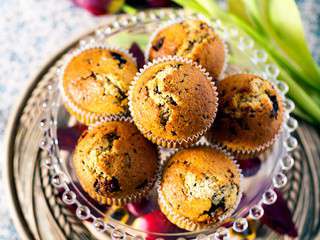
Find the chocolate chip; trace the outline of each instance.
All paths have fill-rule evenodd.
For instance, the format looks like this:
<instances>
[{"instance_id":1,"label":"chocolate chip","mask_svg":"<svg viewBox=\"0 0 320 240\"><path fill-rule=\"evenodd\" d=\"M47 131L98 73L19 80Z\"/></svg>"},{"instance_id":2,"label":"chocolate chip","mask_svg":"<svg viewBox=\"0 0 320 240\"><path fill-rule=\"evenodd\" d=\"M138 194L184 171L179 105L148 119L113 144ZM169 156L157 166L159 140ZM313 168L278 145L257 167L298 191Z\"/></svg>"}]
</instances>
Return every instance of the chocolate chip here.
<instances>
[{"instance_id":1,"label":"chocolate chip","mask_svg":"<svg viewBox=\"0 0 320 240\"><path fill-rule=\"evenodd\" d=\"M268 96L269 98L272 103L272 105L273 107L271 112L270 115L272 118L277 118L278 114L279 107L276 95L270 96L269 94Z\"/></svg>"},{"instance_id":2,"label":"chocolate chip","mask_svg":"<svg viewBox=\"0 0 320 240\"><path fill-rule=\"evenodd\" d=\"M119 95L116 96L117 100L121 102L123 100L127 98L127 97L126 93L119 88L117 86L117 88Z\"/></svg>"},{"instance_id":3,"label":"chocolate chip","mask_svg":"<svg viewBox=\"0 0 320 240\"><path fill-rule=\"evenodd\" d=\"M115 95L115 99L116 98L118 102L120 102L127 98L127 96L125 92L123 91L122 90L119 86L115 85L109 78L108 76L105 76L105 81L106 79L107 83L111 85L115 88L116 88L118 94ZM104 95L106 95L105 91L103 94ZM114 103L116 103L115 101Z\"/></svg>"},{"instance_id":4,"label":"chocolate chip","mask_svg":"<svg viewBox=\"0 0 320 240\"><path fill-rule=\"evenodd\" d=\"M188 46L186 50L186 51L190 51L193 47L196 42L196 40L192 40L191 42L189 39L188 44Z\"/></svg>"},{"instance_id":5,"label":"chocolate chip","mask_svg":"<svg viewBox=\"0 0 320 240\"><path fill-rule=\"evenodd\" d=\"M153 90L155 94L161 94L161 93L158 86L156 86Z\"/></svg>"},{"instance_id":6,"label":"chocolate chip","mask_svg":"<svg viewBox=\"0 0 320 240\"><path fill-rule=\"evenodd\" d=\"M227 171L230 175L231 178L234 178L234 174L229 168Z\"/></svg>"},{"instance_id":7,"label":"chocolate chip","mask_svg":"<svg viewBox=\"0 0 320 240\"><path fill-rule=\"evenodd\" d=\"M220 202L217 204L215 204L211 203L211 205L210 209L203 212L203 215L206 214L212 217L216 215L215 214L216 210L221 209L223 212L225 209L225 200L223 197ZM214 199L214 196L213 197Z\"/></svg>"},{"instance_id":8,"label":"chocolate chip","mask_svg":"<svg viewBox=\"0 0 320 240\"><path fill-rule=\"evenodd\" d=\"M187 160L184 160L183 164L187 167L188 167L192 164Z\"/></svg>"},{"instance_id":9,"label":"chocolate chip","mask_svg":"<svg viewBox=\"0 0 320 240\"><path fill-rule=\"evenodd\" d=\"M169 163L167 167L168 168L170 168L174 163L174 161L173 161Z\"/></svg>"},{"instance_id":10,"label":"chocolate chip","mask_svg":"<svg viewBox=\"0 0 320 240\"><path fill-rule=\"evenodd\" d=\"M152 47L155 51L159 51L163 45L164 41L164 37L163 37L159 39Z\"/></svg>"},{"instance_id":11,"label":"chocolate chip","mask_svg":"<svg viewBox=\"0 0 320 240\"><path fill-rule=\"evenodd\" d=\"M100 191L100 181L97 179L96 179L93 185L95 192L99 193Z\"/></svg>"},{"instance_id":12,"label":"chocolate chip","mask_svg":"<svg viewBox=\"0 0 320 240\"><path fill-rule=\"evenodd\" d=\"M183 64L182 63L178 63L177 65L176 63L176 66L179 70L182 65L183 67Z\"/></svg>"},{"instance_id":13,"label":"chocolate chip","mask_svg":"<svg viewBox=\"0 0 320 240\"><path fill-rule=\"evenodd\" d=\"M111 193L116 192L122 191L121 190L119 183L120 182L116 179L118 178L113 177L112 178L111 180L105 180L105 189L106 191Z\"/></svg>"},{"instance_id":14,"label":"chocolate chip","mask_svg":"<svg viewBox=\"0 0 320 240\"><path fill-rule=\"evenodd\" d=\"M125 59L119 54L115 52L111 52L112 57L119 62L118 65L121 69L123 65L126 64L127 60Z\"/></svg>"},{"instance_id":15,"label":"chocolate chip","mask_svg":"<svg viewBox=\"0 0 320 240\"><path fill-rule=\"evenodd\" d=\"M149 97L149 90L147 86L143 87L145 88L146 96L147 97Z\"/></svg>"},{"instance_id":16,"label":"chocolate chip","mask_svg":"<svg viewBox=\"0 0 320 240\"><path fill-rule=\"evenodd\" d=\"M168 121L171 114L170 115L170 110L162 105L158 106L160 107L160 124L164 127L166 126Z\"/></svg>"},{"instance_id":17,"label":"chocolate chip","mask_svg":"<svg viewBox=\"0 0 320 240\"><path fill-rule=\"evenodd\" d=\"M177 134L175 131L171 131L171 134L174 136L178 135Z\"/></svg>"},{"instance_id":18,"label":"chocolate chip","mask_svg":"<svg viewBox=\"0 0 320 240\"><path fill-rule=\"evenodd\" d=\"M173 106L177 106L177 104L175 100L170 96L166 96L166 102L172 104Z\"/></svg>"},{"instance_id":19,"label":"chocolate chip","mask_svg":"<svg viewBox=\"0 0 320 240\"><path fill-rule=\"evenodd\" d=\"M200 25L200 29L203 30L206 26L206 24L205 23L201 23Z\"/></svg>"},{"instance_id":20,"label":"chocolate chip","mask_svg":"<svg viewBox=\"0 0 320 240\"><path fill-rule=\"evenodd\" d=\"M92 59L85 59L86 63L90 65L93 63Z\"/></svg>"},{"instance_id":21,"label":"chocolate chip","mask_svg":"<svg viewBox=\"0 0 320 240\"><path fill-rule=\"evenodd\" d=\"M90 78L90 77L93 78L95 80L97 80L97 77L95 72L91 71L91 74L87 77ZM86 79L88 78L83 78Z\"/></svg>"},{"instance_id":22,"label":"chocolate chip","mask_svg":"<svg viewBox=\"0 0 320 240\"><path fill-rule=\"evenodd\" d=\"M110 132L112 133L109 133L105 135L104 134L104 139L107 141L105 149L109 151L111 150L113 146L113 142L118 139L121 138L114 132Z\"/></svg>"}]
</instances>

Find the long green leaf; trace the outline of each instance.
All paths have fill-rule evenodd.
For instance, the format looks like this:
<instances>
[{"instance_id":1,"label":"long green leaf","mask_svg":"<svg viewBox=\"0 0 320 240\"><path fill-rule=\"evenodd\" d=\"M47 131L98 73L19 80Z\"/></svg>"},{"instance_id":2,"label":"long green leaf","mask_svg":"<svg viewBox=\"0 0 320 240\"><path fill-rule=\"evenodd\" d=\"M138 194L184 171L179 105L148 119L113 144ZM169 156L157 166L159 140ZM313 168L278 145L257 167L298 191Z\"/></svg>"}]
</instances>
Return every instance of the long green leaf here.
<instances>
[{"instance_id":1,"label":"long green leaf","mask_svg":"<svg viewBox=\"0 0 320 240\"><path fill-rule=\"evenodd\" d=\"M319 89L320 81L320 73L319 68L313 59L306 42L300 15L294 0L259 0L261 19L263 19L263 25L267 31L283 51L287 54L289 58L295 61L302 69L306 76L310 76L306 80L309 84Z\"/></svg>"},{"instance_id":2,"label":"long green leaf","mask_svg":"<svg viewBox=\"0 0 320 240\"><path fill-rule=\"evenodd\" d=\"M200 13L206 16L211 16L211 14L204 8L194 0L172 0L172 2L174 2L179 5L185 8L186 9L192 10L192 11Z\"/></svg>"},{"instance_id":3,"label":"long green leaf","mask_svg":"<svg viewBox=\"0 0 320 240\"><path fill-rule=\"evenodd\" d=\"M313 119L301 109L297 106L296 106L294 110L294 114L301 119L315 125L317 122Z\"/></svg>"},{"instance_id":4,"label":"long green leaf","mask_svg":"<svg viewBox=\"0 0 320 240\"><path fill-rule=\"evenodd\" d=\"M254 23L251 18L248 14L246 9L246 5L244 4L244 0L229 0L227 1L228 7L228 11L241 19L245 22L250 25L254 25Z\"/></svg>"},{"instance_id":5,"label":"long green leaf","mask_svg":"<svg viewBox=\"0 0 320 240\"><path fill-rule=\"evenodd\" d=\"M243 0L243 2L245 10L253 23L255 27L255 29L260 35L263 34L266 38L267 36L267 35L264 28L262 24L264 24L259 20L261 19L260 15L260 10L259 6L258 1L254 0Z\"/></svg>"},{"instance_id":6,"label":"long green leaf","mask_svg":"<svg viewBox=\"0 0 320 240\"><path fill-rule=\"evenodd\" d=\"M288 93L291 99L302 109L313 119L319 123L320 123L320 108L309 95L309 94L304 91L283 69L281 69L280 79L284 81L288 84L289 88L289 92Z\"/></svg>"},{"instance_id":7,"label":"long green leaf","mask_svg":"<svg viewBox=\"0 0 320 240\"><path fill-rule=\"evenodd\" d=\"M122 9L125 13L130 14L135 14L137 13L137 9L127 4L124 4L122 7Z\"/></svg>"},{"instance_id":8,"label":"long green leaf","mask_svg":"<svg viewBox=\"0 0 320 240\"><path fill-rule=\"evenodd\" d=\"M211 0L197 0L193 1L198 3L198 5L202 6L202 8L206 9L206 10L211 16L212 17L219 18L223 17L222 14L222 12L220 8L216 3L215 1Z\"/></svg>"},{"instance_id":9,"label":"long green leaf","mask_svg":"<svg viewBox=\"0 0 320 240\"><path fill-rule=\"evenodd\" d=\"M267 0L241 0L244 8L248 16L251 20L254 31L258 33L265 43L267 41L268 48L273 49L272 53L276 59L281 59L281 62L291 69L291 71L300 76L299 79L304 82L320 91L320 84L316 82L320 76L315 72L311 73L306 65L305 61L300 60L305 58L301 55L298 62L296 59L289 56L289 54L282 48L284 47L288 49L295 49L294 53L299 56L299 51L296 51L296 47L289 44L292 43L283 43L282 40L275 31L271 25L269 18L269 13L268 11L271 1ZM311 64L315 64L311 56ZM303 51L306 53L310 55L310 51ZM277 1L277 2L291 1L291 0ZM317 66L315 66L316 72L317 70ZM310 66L310 63L306 64ZM301 20L300 23L301 26Z\"/></svg>"}]
</instances>

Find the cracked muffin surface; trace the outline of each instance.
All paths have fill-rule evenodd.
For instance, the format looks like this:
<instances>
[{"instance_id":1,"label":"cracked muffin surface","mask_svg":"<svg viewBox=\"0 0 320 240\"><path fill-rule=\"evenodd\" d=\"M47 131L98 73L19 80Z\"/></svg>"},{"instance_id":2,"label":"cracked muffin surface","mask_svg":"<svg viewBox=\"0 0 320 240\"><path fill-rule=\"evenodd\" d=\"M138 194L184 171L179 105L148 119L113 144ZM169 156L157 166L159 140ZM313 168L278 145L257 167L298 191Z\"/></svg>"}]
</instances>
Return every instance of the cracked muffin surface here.
<instances>
[{"instance_id":1,"label":"cracked muffin surface","mask_svg":"<svg viewBox=\"0 0 320 240\"><path fill-rule=\"evenodd\" d=\"M189 19L171 25L161 29L151 41L151 47L149 51L149 61L159 57L170 55L175 55L188 58L204 66L214 79L218 78L223 70L225 59L225 51L223 42L210 26L205 22L201 20Z\"/></svg>"},{"instance_id":2,"label":"cracked muffin surface","mask_svg":"<svg viewBox=\"0 0 320 240\"><path fill-rule=\"evenodd\" d=\"M215 116L217 100L216 91L212 84L205 74L193 64L172 60L154 64L142 73L132 87L130 91L130 102L133 119L138 127L146 137L153 141L155 137L170 141L179 141L195 135L199 133L210 126Z\"/></svg>"},{"instance_id":3,"label":"cracked muffin surface","mask_svg":"<svg viewBox=\"0 0 320 240\"><path fill-rule=\"evenodd\" d=\"M120 50L112 50L101 48L92 48L82 52L71 60L66 67L63 76L63 85L64 93L66 96L72 103L83 111L101 115L105 115L128 114L128 103L127 94L130 83L133 79L137 71L137 68L132 58ZM73 114L74 110L69 106L67 101L66 106L69 111Z\"/></svg>"},{"instance_id":4,"label":"cracked muffin surface","mask_svg":"<svg viewBox=\"0 0 320 240\"><path fill-rule=\"evenodd\" d=\"M78 141L73 157L73 165L79 181L84 190L94 199L101 203L112 203L113 198L123 199L132 194L146 190L147 186L155 180L158 165L157 150L153 144L143 137L132 123L120 121L113 121L104 123L84 133Z\"/></svg>"},{"instance_id":5,"label":"cracked muffin surface","mask_svg":"<svg viewBox=\"0 0 320 240\"><path fill-rule=\"evenodd\" d=\"M221 106L218 111L215 123L208 132L209 138L216 142L223 144L232 151L237 151L246 150L254 152L262 146L273 140L281 128L283 120L283 106L281 97L273 86L269 81L265 80L258 76L250 74L237 74L228 77L217 84L219 96L219 106Z\"/></svg>"},{"instance_id":6,"label":"cracked muffin surface","mask_svg":"<svg viewBox=\"0 0 320 240\"><path fill-rule=\"evenodd\" d=\"M219 150L204 146L200 146L182 150L173 155L168 161L162 175L159 191L163 199L159 201L160 208L166 214L168 218L180 227L184 228L193 226L191 230L204 228L218 222L220 217L226 214L230 214L236 206L240 192L240 174L239 170L235 164L229 157ZM183 217L183 221L175 222L175 219L181 219Z\"/></svg>"}]
</instances>

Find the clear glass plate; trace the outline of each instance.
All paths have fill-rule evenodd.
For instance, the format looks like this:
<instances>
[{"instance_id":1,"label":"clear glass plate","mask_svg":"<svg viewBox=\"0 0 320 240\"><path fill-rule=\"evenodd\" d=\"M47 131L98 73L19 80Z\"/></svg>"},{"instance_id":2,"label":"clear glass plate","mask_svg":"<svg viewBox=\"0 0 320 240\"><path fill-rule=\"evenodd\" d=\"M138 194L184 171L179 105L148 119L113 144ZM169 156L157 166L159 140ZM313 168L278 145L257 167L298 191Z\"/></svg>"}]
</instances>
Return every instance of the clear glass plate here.
<instances>
[{"instance_id":1,"label":"clear glass plate","mask_svg":"<svg viewBox=\"0 0 320 240\"><path fill-rule=\"evenodd\" d=\"M64 61L73 50L91 43L102 43L128 49L134 41L144 50L147 45L150 36L160 24L190 15L182 11L172 10L146 13L133 16L119 17L109 25L103 26L79 40L78 44L59 60L52 69L57 71L56 83L49 87L50 93L46 101L42 104L43 112L43 118L39 124L44 134L40 147L49 153L50 159L45 162L45 166L50 169L52 176L52 184L62 191L62 200L68 205L72 206L77 216L82 220L91 223L96 232L110 235L117 240L125 237L139 239L153 239L158 237L168 239L201 237L210 235L219 239L226 239L229 235L227 228L232 227L235 232L244 232L248 226L247 218L258 219L263 216L263 204L273 204L277 197L273 188L282 188L286 183L287 179L285 173L293 166L293 159L289 153L297 146L297 141L289 134L297 128L297 121L289 116L294 107L293 102L285 97L288 88L284 83L277 80L279 71L275 65L270 62L267 55L263 50L255 48L253 41L237 28L215 19L210 19L215 29L224 40L228 48L227 68L225 75L240 72L249 72L258 74L271 81L278 89L284 100L286 114L282 132L271 150L245 165L241 165L244 177L242 186L243 196L237 209L229 220L218 227L198 232L189 232L178 228L166 222L161 226L156 226L150 233L143 222L146 218L145 214L158 210L156 191L152 193L149 200L145 200L139 204L131 204L122 208L102 206L94 201L82 190L74 173L71 161L74 144L79 133L83 130L83 126L79 125L74 118L69 115L62 104L57 84L59 71ZM150 224L160 216L155 213L147 216ZM137 211L142 214L137 221ZM199 17L193 13L192 17Z\"/></svg>"}]
</instances>

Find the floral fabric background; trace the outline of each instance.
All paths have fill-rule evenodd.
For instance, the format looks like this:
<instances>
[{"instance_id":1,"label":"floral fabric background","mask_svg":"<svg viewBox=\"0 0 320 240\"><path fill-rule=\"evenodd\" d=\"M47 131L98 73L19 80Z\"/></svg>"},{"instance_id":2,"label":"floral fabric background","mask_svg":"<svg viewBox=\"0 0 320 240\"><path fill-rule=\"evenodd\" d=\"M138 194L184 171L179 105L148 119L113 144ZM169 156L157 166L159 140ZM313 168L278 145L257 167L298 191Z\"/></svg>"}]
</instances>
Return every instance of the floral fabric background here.
<instances>
[{"instance_id":1,"label":"floral fabric background","mask_svg":"<svg viewBox=\"0 0 320 240\"><path fill-rule=\"evenodd\" d=\"M71 0L0 0L0 97L0 146L3 146L3 135L10 111L20 93L24 91L25 87L34 75L49 57L62 48L65 44L73 39L80 34L104 21L108 17L93 17L85 11L74 6ZM298 2L305 28L309 44L317 61L320 62L320 0L299 0ZM18 235L10 218L4 194L0 194L0 240L5 239L19 239ZM0 164L4 164L3 153L0 156ZM0 183L0 193L4 191L2 181ZM0 168L0 176L2 180L2 168Z\"/></svg>"}]
</instances>

